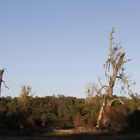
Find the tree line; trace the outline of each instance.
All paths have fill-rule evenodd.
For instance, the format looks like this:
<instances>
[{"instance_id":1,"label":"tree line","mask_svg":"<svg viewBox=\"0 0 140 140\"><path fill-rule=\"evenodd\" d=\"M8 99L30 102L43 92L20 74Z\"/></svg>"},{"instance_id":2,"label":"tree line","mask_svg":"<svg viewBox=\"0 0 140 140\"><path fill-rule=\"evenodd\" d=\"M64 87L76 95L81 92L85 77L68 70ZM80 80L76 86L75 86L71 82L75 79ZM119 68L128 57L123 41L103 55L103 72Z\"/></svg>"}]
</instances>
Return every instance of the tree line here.
<instances>
[{"instance_id":1,"label":"tree line","mask_svg":"<svg viewBox=\"0 0 140 140\"><path fill-rule=\"evenodd\" d=\"M19 97L0 97L0 133L8 132L12 131L23 132L29 132L43 130L48 131L56 129L69 129L73 128L76 129L80 128L89 129L93 129L95 128L99 112L101 105L102 96L96 96L84 99L80 99L75 97L66 97L63 95L54 96L38 97L34 97L29 94L32 89L28 86L24 86L21 93ZM119 97L126 103L122 106L116 102L107 110L107 118L110 120L102 128L106 127L105 129L116 132L121 131L124 129L133 128L139 128L140 126L139 120L140 114L139 105L140 107L140 98L137 94L132 94L130 98L123 97Z\"/></svg>"}]
</instances>

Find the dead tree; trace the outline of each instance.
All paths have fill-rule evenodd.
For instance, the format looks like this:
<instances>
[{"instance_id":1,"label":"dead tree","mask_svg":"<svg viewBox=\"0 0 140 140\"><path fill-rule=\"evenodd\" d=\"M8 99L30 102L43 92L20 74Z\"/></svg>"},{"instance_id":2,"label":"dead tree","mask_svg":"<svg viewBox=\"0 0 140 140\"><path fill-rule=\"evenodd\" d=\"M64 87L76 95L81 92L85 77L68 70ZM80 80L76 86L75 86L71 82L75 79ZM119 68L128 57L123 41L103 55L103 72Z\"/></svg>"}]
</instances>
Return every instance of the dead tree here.
<instances>
[{"instance_id":1,"label":"dead tree","mask_svg":"<svg viewBox=\"0 0 140 140\"><path fill-rule=\"evenodd\" d=\"M4 69L0 69L0 97L1 95L1 90L2 82L7 89L8 87L6 85L4 80L3 79Z\"/></svg>"},{"instance_id":2,"label":"dead tree","mask_svg":"<svg viewBox=\"0 0 140 140\"><path fill-rule=\"evenodd\" d=\"M102 120L105 113L106 108L107 108L112 105L113 102L117 100L121 103L124 103L118 98L119 99L114 99L113 96L113 91L115 84L116 80L120 80L119 81L124 84L122 84L121 89L125 91L125 88L126 86L128 90L129 88L129 84L128 77L125 75L124 70L125 70L123 66L124 66L124 64L131 60L130 59L126 60L125 59L125 52L122 51L120 44L114 44L113 39L113 35L115 32L115 31L114 27L110 33L109 41L110 41L109 53L108 58L105 65L104 64L105 70L105 75L107 79L107 85L101 85L101 89L105 89L103 91L103 99L101 107L99 113L97 121L96 127L99 128L101 124L101 120Z\"/></svg>"}]
</instances>

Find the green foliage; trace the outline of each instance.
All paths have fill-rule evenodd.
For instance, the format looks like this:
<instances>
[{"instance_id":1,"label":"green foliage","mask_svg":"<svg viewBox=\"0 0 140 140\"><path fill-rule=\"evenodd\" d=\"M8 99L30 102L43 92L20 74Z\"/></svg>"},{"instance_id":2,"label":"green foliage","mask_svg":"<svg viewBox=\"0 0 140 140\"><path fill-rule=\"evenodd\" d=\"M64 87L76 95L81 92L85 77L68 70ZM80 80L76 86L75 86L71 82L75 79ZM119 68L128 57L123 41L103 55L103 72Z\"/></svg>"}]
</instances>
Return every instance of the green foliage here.
<instances>
[{"instance_id":1,"label":"green foliage","mask_svg":"<svg viewBox=\"0 0 140 140\"><path fill-rule=\"evenodd\" d=\"M100 96L96 96L94 97L88 98L85 100L85 104L83 108L82 113L86 122L87 126L88 127L93 128L96 124L98 113L100 109L101 105L102 97Z\"/></svg>"},{"instance_id":2,"label":"green foliage","mask_svg":"<svg viewBox=\"0 0 140 140\"><path fill-rule=\"evenodd\" d=\"M130 114L131 113L135 111L136 109L140 107L140 94L139 96L136 92L135 94L133 93L134 94L130 94L130 99L128 99L126 100L126 104L129 109Z\"/></svg>"},{"instance_id":3,"label":"green foliage","mask_svg":"<svg viewBox=\"0 0 140 140\"><path fill-rule=\"evenodd\" d=\"M83 126L89 129L91 129L95 127L102 99L102 97L100 96L96 96L89 99L79 99L75 97L55 96L37 97L33 97L28 94L29 95L16 97L15 98L7 97L1 97L0 100L0 130L15 130L20 131L31 130L37 130L41 128L45 128L46 130L59 129L65 129ZM130 122L131 120L131 125L135 125L139 118L137 114L133 113L140 105L140 101L139 96L134 95L130 97L132 98L131 99L127 98L121 98L124 100L125 104L122 109L118 106L113 106L114 109L112 109L107 113L108 115L109 123L105 125L111 127L109 128L115 131L116 131L114 128L118 129L116 130L121 130L124 126L122 128L120 127L122 126L118 124L123 124L127 119L127 114ZM136 117L135 122L134 121L134 117L135 119Z\"/></svg>"}]
</instances>

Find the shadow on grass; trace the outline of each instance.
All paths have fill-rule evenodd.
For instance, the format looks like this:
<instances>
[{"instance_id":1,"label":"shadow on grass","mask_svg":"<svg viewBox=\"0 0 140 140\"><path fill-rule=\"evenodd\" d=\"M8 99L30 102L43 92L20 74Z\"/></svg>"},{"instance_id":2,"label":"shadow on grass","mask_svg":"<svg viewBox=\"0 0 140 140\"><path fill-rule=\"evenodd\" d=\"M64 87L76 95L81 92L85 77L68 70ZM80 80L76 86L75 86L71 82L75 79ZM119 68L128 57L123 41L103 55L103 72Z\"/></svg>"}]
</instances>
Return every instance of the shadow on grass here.
<instances>
[{"instance_id":1,"label":"shadow on grass","mask_svg":"<svg viewBox=\"0 0 140 140\"><path fill-rule=\"evenodd\" d=\"M24 136L22 135L18 136L14 135L8 136L9 135L5 136L7 135L3 136L0 136L0 140L140 140L140 131L136 132L130 133L123 133L111 134L107 133L105 134L99 133L101 134L85 133L77 134L65 135L61 136L63 135L59 135L55 136L57 135L46 136L33 134L29 136L25 135Z\"/></svg>"},{"instance_id":2,"label":"shadow on grass","mask_svg":"<svg viewBox=\"0 0 140 140\"><path fill-rule=\"evenodd\" d=\"M31 129L17 130L9 130L4 129L0 130L0 140L140 140L140 129L134 130L132 132L132 128L131 130L129 130L119 133L113 133L93 130L93 131L80 132L75 129L71 129L70 133L69 130L56 130L49 131L45 128L37 128L39 129L35 129L29 130Z\"/></svg>"}]
</instances>

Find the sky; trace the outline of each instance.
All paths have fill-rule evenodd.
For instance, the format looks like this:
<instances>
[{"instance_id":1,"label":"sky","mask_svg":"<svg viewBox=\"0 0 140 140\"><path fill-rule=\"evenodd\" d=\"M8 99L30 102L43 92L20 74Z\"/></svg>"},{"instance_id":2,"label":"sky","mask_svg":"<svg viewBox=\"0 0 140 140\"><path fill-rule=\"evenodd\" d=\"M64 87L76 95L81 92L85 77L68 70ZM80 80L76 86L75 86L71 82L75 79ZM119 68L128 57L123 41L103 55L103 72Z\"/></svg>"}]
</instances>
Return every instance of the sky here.
<instances>
[{"instance_id":1,"label":"sky","mask_svg":"<svg viewBox=\"0 0 140 140\"><path fill-rule=\"evenodd\" d=\"M115 39L116 42L121 42L123 48L126 53L126 57L133 60L126 65L127 72L137 84L135 89L139 91L140 79L140 23L140 0L0 0L0 67L5 69L4 77L3 78L9 88L9 90L2 86L2 96L13 96L11 97L19 96L21 87L25 85L30 85L32 88L32 94L35 96L43 96L58 95L73 96L81 98L86 97L85 91L88 84L92 82L97 82L99 76L103 74L103 65L105 62L108 54L109 42L109 33L114 26L116 28Z\"/></svg>"}]
</instances>

